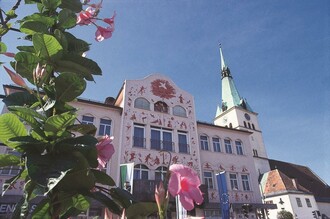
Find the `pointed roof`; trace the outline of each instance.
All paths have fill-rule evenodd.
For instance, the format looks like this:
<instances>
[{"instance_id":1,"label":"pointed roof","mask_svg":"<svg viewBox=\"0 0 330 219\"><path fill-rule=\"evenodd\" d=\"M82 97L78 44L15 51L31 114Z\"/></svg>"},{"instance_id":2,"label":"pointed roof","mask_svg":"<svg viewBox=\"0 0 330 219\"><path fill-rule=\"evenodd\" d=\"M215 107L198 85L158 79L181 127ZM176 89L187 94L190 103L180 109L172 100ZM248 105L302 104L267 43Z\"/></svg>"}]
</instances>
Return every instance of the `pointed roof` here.
<instances>
[{"instance_id":1,"label":"pointed roof","mask_svg":"<svg viewBox=\"0 0 330 219\"><path fill-rule=\"evenodd\" d=\"M229 109L236 106L241 107L249 111L253 112L252 108L251 108L247 102L247 100L241 97L236 87L232 76L229 68L226 64L224 58L222 49L220 44L219 50L220 52L221 71L222 89L222 103L219 111L217 108L217 111L216 116L220 115L220 114L228 109Z\"/></svg>"},{"instance_id":2,"label":"pointed roof","mask_svg":"<svg viewBox=\"0 0 330 219\"><path fill-rule=\"evenodd\" d=\"M261 182L263 193L266 196L279 194L291 192L289 193L311 193L309 190L299 184L298 180L290 178L279 170L275 169L264 174L262 178Z\"/></svg>"}]
</instances>

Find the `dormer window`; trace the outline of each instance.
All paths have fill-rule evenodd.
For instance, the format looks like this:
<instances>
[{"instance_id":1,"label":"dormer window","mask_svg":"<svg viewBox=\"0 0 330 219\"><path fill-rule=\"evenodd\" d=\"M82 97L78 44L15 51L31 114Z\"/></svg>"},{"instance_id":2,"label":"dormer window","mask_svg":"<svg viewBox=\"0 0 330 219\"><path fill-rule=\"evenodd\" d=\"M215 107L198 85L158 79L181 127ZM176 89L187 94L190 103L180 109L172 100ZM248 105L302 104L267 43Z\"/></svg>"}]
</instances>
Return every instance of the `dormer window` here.
<instances>
[{"instance_id":1,"label":"dormer window","mask_svg":"<svg viewBox=\"0 0 330 219\"><path fill-rule=\"evenodd\" d=\"M154 111L158 112L167 113L168 113L168 106L165 102L159 101L155 103L154 106Z\"/></svg>"}]
</instances>

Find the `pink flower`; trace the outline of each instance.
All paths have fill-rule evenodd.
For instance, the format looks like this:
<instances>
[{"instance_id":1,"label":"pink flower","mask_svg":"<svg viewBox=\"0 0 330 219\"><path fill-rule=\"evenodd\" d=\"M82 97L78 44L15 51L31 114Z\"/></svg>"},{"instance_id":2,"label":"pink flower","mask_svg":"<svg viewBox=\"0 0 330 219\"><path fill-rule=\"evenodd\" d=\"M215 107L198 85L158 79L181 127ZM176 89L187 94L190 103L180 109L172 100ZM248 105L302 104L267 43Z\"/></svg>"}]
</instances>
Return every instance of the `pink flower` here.
<instances>
[{"instance_id":1,"label":"pink flower","mask_svg":"<svg viewBox=\"0 0 330 219\"><path fill-rule=\"evenodd\" d=\"M114 26L114 20L116 16L116 10L111 18L107 18L103 19L103 21L111 26Z\"/></svg>"},{"instance_id":2,"label":"pink flower","mask_svg":"<svg viewBox=\"0 0 330 219\"><path fill-rule=\"evenodd\" d=\"M96 19L93 19L95 14L95 9L91 8L93 7L88 7L85 11L81 11L77 17L77 22L75 22L79 25L88 25Z\"/></svg>"},{"instance_id":3,"label":"pink flower","mask_svg":"<svg viewBox=\"0 0 330 219\"><path fill-rule=\"evenodd\" d=\"M196 172L190 168L186 166L179 164L172 164L169 169L171 171L171 175L169 180L168 189L172 196L180 195L180 201L183 207L187 210L192 210L194 207L194 202L197 204L201 204L203 201L203 197L199 187L201 184L200 180Z\"/></svg>"},{"instance_id":4,"label":"pink flower","mask_svg":"<svg viewBox=\"0 0 330 219\"><path fill-rule=\"evenodd\" d=\"M13 82L18 85L22 87L27 87L26 83L25 83L23 78L18 74L14 72L7 68L8 67L3 66L6 71L10 77Z\"/></svg>"},{"instance_id":5,"label":"pink flower","mask_svg":"<svg viewBox=\"0 0 330 219\"><path fill-rule=\"evenodd\" d=\"M160 181L158 188L156 185L155 190L155 198L158 208L159 213L162 214L166 213L166 210L169 198L168 196L168 192L166 191L165 190L164 186L162 181Z\"/></svg>"},{"instance_id":6,"label":"pink flower","mask_svg":"<svg viewBox=\"0 0 330 219\"><path fill-rule=\"evenodd\" d=\"M109 26L105 28L99 26L98 25L97 30L95 34L95 38L96 36L95 40L99 42L109 38L112 36L112 32L114 31L114 27L113 26Z\"/></svg>"},{"instance_id":7,"label":"pink flower","mask_svg":"<svg viewBox=\"0 0 330 219\"><path fill-rule=\"evenodd\" d=\"M110 159L114 153L115 152L114 147L112 143L113 137L108 137L110 136L106 135L102 137L96 145L97 153L98 151L98 157L97 159L99 164L98 168L101 169L101 168L105 168L106 164Z\"/></svg>"}]
</instances>

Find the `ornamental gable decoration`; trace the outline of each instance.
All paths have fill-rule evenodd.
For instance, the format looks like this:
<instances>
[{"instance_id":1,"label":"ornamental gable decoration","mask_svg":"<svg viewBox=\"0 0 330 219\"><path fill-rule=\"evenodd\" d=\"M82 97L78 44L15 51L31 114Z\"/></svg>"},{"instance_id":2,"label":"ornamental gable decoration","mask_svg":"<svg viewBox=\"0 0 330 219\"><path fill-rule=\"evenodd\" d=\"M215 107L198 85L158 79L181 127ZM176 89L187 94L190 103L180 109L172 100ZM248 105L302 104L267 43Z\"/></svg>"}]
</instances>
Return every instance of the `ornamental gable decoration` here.
<instances>
[{"instance_id":1,"label":"ornamental gable decoration","mask_svg":"<svg viewBox=\"0 0 330 219\"><path fill-rule=\"evenodd\" d=\"M171 99L171 98L175 97L176 92L172 85L167 81L162 79L157 79L151 82L151 90L154 95L159 97L167 99Z\"/></svg>"}]
</instances>

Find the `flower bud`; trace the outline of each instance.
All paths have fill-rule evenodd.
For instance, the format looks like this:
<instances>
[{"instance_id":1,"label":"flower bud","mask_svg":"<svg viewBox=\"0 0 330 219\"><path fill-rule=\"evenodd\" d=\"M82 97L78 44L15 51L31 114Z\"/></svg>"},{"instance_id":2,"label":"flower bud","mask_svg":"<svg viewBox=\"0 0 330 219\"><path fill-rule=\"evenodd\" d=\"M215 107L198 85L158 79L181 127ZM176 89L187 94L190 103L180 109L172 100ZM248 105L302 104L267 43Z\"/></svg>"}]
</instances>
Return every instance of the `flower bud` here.
<instances>
[{"instance_id":1,"label":"flower bud","mask_svg":"<svg viewBox=\"0 0 330 219\"><path fill-rule=\"evenodd\" d=\"M25 88L27 88L27 87L26 83L25 83L23 78L18 74L14 72L7 68L8 67L3 66L6 71L10 77L11 79L15 84Z\"/></svg>"}]
</instances>

